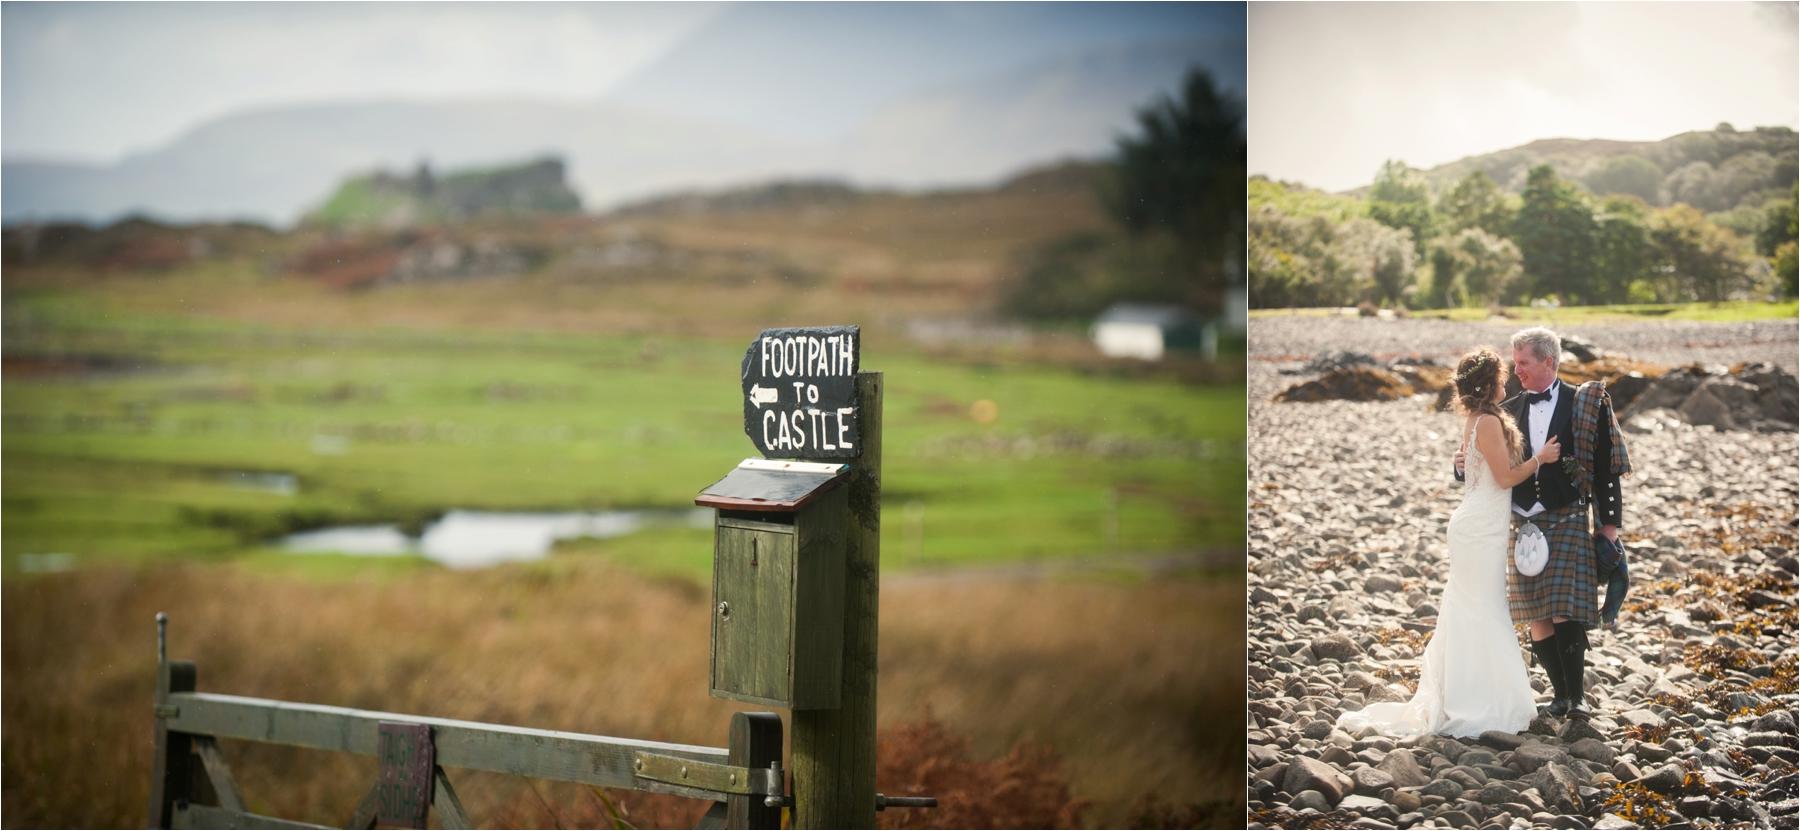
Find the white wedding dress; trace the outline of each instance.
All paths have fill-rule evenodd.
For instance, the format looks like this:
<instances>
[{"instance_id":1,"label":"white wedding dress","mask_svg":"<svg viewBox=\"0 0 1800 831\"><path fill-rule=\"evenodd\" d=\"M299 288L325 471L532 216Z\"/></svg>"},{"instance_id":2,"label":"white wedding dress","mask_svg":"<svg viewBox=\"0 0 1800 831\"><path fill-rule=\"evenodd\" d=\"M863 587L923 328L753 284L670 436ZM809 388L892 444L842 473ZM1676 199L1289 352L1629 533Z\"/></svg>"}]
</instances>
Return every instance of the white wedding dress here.
<instances>
[{"instance_id":1,"label":"white wedding dress","mask_svg":"<svg viewBox=\"0 0 1800 831\"><path fill-rule=\"evenodd\" d=\"M1338 717L1338 726L1355 736L1367 730L1393 736L1434 734L1473 738L1490 729L1514 733L1525 731L1536 714L1534 698L1507 603L1506 576L1509 548L1511 492L1497 483L1474 444L1472 429L1466 451L1464 497L1448 522L1450 572L1440 599L1437 624L1422 657L1418 689L1407 703L1376 703Z\"/></svg>"}]
</instances>

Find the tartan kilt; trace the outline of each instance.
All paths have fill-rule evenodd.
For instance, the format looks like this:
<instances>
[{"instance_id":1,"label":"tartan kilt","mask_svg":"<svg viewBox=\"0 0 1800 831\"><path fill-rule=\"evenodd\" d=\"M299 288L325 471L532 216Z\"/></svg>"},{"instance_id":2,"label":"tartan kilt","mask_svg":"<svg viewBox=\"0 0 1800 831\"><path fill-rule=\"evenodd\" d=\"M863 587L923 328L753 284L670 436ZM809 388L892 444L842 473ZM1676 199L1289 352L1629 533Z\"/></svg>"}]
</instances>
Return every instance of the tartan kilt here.
<instances>
[{"instance_id":1,"label":"tartan kilt","mask_svg":"<svg viewBox=\"0 0 1800 831\"><path fill-rule=\"evenodd\" d=\"M1515 532L1527 521L1534 523L1545 536L1549 550L1548 563L1539 575L1527 577L1518 573L1509 547L1507 561L1508 603L1514 625L1526 625L1533 621L1562 616L1591 628L1599 625L1598 596L1599 586L1587 506L1577 504L1545 511L1529 519L1512 514L1512 526Z\"/></svg>"}]
</instances>

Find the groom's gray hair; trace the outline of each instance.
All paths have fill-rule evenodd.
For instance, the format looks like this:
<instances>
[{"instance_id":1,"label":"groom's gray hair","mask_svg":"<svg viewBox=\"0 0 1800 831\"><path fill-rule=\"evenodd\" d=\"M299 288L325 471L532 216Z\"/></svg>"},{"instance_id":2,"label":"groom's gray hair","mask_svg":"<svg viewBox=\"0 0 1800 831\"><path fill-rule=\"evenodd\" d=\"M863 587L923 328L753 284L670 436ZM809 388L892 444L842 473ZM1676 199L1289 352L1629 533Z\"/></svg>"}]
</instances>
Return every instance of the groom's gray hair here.
<instances>
[{"instance_id":1,"label":"groom's gray hair","mask_svg":"<svg viewBox=\"0 0 1800 831\"><path fill-rule=\"evenodd\" d=\"M1550 329L1542 327L1534 327L1519 331L1511 337L1511 346L1516 350L1522 347L1529 347L1534 355L1543 360L1549 360L1553 365L1558 364L1562 350L1560 338Z\"/></svg>"}]
</instances>

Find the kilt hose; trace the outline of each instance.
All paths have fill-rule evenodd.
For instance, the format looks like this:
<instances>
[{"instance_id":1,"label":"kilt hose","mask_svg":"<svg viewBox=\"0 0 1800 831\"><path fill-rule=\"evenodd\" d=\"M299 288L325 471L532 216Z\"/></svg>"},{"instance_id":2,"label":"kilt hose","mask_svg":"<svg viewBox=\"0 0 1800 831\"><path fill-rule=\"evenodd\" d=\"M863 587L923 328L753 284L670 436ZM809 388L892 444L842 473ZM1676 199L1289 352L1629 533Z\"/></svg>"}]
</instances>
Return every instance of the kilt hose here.
<instances>
[{"instance_id":1,"label":"kilt hose","mask_svg":"<svg viewBox=\"0 0 1800 831\"><path fill-rule=\"evenodd\" d=\"M1561 616L1591 629L1599 625L1598 594L1599 586L1587 506L1580 503L1544 512L1528 519L1513 513L1512 524L1515 533L1526 522L1534 523L1544 535L1549 549L1548 561L1543 571L1533 577L1519 574L1509 551L1507 562L1508 602L1514 624L1523 626L1535 621Z\"/></svg>"}]
</instances>

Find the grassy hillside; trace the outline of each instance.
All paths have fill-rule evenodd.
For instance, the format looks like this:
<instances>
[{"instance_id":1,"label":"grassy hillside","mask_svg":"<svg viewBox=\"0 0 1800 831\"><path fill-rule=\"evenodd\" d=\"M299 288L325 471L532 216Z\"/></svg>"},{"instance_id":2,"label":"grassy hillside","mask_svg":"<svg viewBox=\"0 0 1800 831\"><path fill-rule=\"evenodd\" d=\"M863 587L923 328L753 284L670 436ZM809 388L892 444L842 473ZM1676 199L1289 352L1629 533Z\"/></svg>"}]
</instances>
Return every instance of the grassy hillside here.
<instances>
[{"instance_id":1,"label":"grassy hillside","mask_svg":"<svg viewBox=\"0 0 1800 831\"><path fill-rule=\"evenodd\" d=\"M1560 176L1577 181L1596 195L1632 194L1658 207L1682 201L1706 212L1723 212L1740 206L1759 207L1772 198L1786 197L1800 166L1800 149L1794 130L1783 127L1761 127L1741 131L1722 124L1717 130L1685 132L1659 141L1640 142L1607 140L1547 139L1504 150L1472 156L1422 171L1435 193L1443 194L1472 172L1483 172L1504 189L1516 193L1523 189L1529 169L1541 164L1549 164ZM1360 197L1367 189L1359 189L1351 193Z\"/></svg>"},{"instance_id":2,"label":"grassy hillside","mask_svg":"<svg viewBox=\"0 0 1800 831\"><path fill-rule=\"evenodd\" d=\"M549 158L519 164L452 171L440 177L423 164L412 175L399 175L383 171L347 179L322 206L307 216L305 222L335 227L402 227L433 223L497 217L525 217L574 214L580 211L580 200L566 181L562 160Z\"/></svg>"}]
</instances>

